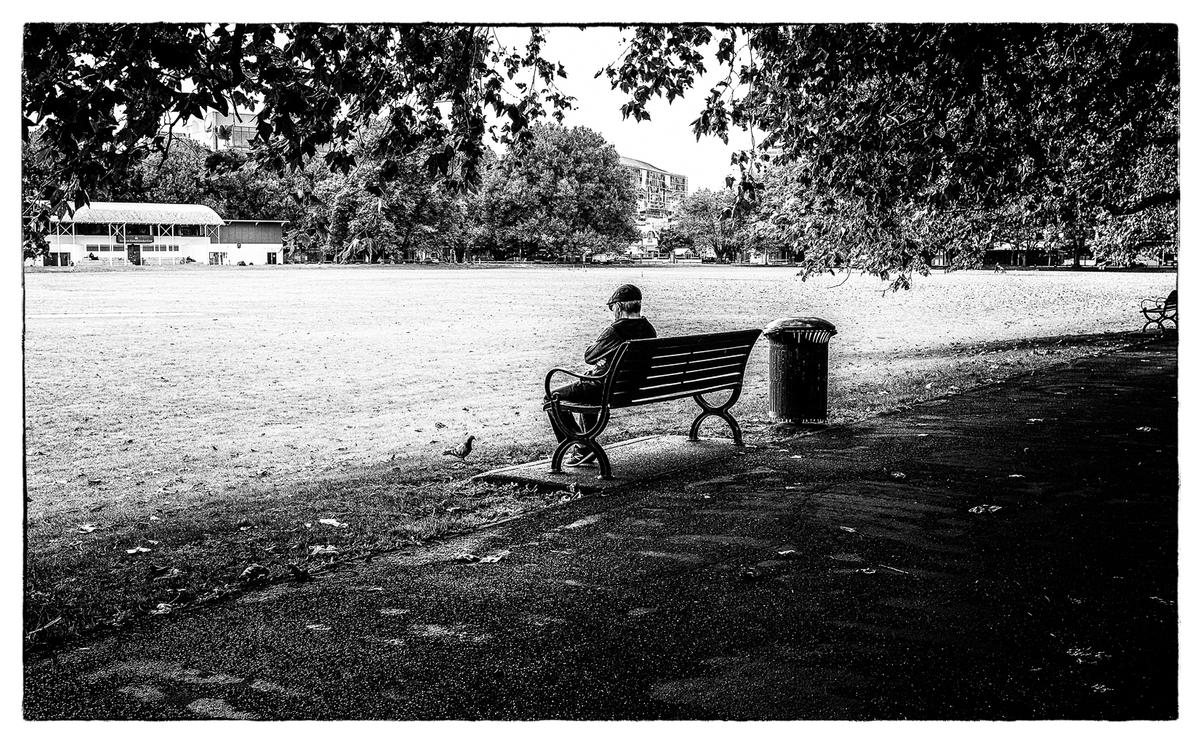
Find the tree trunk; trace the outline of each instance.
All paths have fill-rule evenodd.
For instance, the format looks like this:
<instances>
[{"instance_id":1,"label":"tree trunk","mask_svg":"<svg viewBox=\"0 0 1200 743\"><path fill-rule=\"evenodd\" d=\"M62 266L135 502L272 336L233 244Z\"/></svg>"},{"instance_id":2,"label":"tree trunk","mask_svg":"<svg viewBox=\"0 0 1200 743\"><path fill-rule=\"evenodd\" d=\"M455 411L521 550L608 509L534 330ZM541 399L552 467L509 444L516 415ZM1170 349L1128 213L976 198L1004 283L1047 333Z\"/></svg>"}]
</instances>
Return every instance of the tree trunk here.
<instances>
[{"instance_id":1,"label":"tree trunk","mask_svg":"<svg viewBox=\"0 0 1200 743\"><path fill-rule=\"evenodd\" d=\"M429 198L429 194L426 193L414 209L410 220L404 235L401 246L401 254L407 258L410 239L419 217L425 205Z\"/></svg>"}]
</instances>

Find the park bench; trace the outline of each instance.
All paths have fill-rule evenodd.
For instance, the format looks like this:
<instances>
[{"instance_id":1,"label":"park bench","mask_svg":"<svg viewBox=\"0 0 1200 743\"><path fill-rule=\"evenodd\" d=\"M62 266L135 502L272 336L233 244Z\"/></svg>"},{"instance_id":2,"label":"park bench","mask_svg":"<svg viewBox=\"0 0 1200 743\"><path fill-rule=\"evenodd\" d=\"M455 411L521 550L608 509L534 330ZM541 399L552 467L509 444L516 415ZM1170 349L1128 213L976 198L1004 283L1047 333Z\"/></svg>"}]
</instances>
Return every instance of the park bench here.
<instances>
[{"instance_id":1,"label":"park bench","mask_svg":"<svg viewBox=\"0 0 1200 743\"><path fill-rule=\"evenodd\" d=\"M1173 290L1164 298L1160 297L1142 300L1141 310L1146 319L1142 332L1144 333L1152 324L1156 324L1160 331L1165 332L1164 322L1169 321L1175 324L1176 329L1178 329L1177 309L1177 290Z\"/></svg>"},{"instance_id":2,"label":"park bench","mask_svg":"<svg viewBox=\"0 0 1200 743\"><path fill-rule=\"evenodd\" d=\"M599 415L594 426L577 434L570 434L556 449L551 461L551 472L559 473L565 453L576 444L594 453L600 466L600 479L611 479L611 468L607 455L596 440L607 424L612 410L692 397L701 406L701 413L692 421L688 439L696 441L701 421L711 416L723 419L732 430L735 445L742 446L741 430L729 411L739 398L749 354L762 330L751 330L627 341L618 348L605 374L588 376L557 368L547 373L545 380L547 402L544 408L558 421L574 413L591 413ZM561 400L551 390L551 378L558 373L603 384L598 404L586 404ZM730 391L729 398L717 406L708 402L703 395L723 391Z\"/></svg>"}]
</instances>

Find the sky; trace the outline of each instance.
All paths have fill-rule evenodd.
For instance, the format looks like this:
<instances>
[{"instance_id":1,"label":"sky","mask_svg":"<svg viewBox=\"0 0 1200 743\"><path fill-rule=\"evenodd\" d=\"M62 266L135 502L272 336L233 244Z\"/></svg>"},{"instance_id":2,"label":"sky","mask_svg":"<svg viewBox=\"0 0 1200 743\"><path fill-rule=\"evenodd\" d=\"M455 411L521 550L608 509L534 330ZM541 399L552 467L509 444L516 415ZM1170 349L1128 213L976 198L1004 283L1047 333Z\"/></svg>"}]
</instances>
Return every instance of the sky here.
<instances>
[{"instance_id":1,"label":"sky","mask_svg":"<svg viewBox=\"0 0 1200 743\"><path fill-rule=\"evenodd\" d=\"M612 27L557 27L544 29L547 41L543 49L543 57L562 63L569 77L557 83L563 92L576 98L575 109L567 113L563 123L568 126L585 126L600 133L624 156L642 160L669 172L687 176L689 192L704 188L723 188L725 176L731 172L730 157L737 149L750 147L749 134L742 131L731 131L729 147L714 137L706 136L697 141L690 124L700 113L706 93L724 74L709 56L708 72L697 79L697 85L688 95L669 104L665 99L654 99L649 105L650 121L622 120L620 107L626 99L622 92L612 90L606 77L594 78L595 73L620 54L622 31ZM502 42L508 44L524 44L528 37L524 28L500 28Z\"/></svg>"}]
</instances>

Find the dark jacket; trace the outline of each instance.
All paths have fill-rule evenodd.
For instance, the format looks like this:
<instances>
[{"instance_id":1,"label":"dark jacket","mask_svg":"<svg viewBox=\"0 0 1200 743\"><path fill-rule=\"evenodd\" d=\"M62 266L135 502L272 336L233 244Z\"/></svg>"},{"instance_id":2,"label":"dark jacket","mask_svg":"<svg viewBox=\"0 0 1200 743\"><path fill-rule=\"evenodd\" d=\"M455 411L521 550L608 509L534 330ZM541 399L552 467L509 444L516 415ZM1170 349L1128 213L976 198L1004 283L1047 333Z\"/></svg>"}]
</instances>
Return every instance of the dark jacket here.
<instances>
[{"instance_id":1,"label":"dark jacket","mask_svg":"<svg viewBox=\"0 0 1200 743\"><path fill-rule=\"evenodd\" d=\"M602 374L607 371L607 366L614 353L624 342L639 339L656 338L657 334L652 324L644 318L624 318L615 321L601 333L597 339L584 353L584 361L592 365L591 374Z\"/></svg>"}]
</instances>

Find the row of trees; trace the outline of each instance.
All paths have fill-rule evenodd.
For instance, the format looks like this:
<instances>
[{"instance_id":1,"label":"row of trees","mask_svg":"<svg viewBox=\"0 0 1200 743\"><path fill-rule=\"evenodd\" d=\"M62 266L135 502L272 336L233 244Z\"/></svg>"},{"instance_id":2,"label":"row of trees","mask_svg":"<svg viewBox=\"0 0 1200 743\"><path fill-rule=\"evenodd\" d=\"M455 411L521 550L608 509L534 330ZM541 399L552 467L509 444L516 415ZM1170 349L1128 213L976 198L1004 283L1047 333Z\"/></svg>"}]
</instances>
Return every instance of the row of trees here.
<instances>
[{"instance_id":1,"label":"row of trees","mask_svg":"<svg viewBox=\"0 0 1200 743\"><path fill-rule=\"evenodd\" d=\"M1161 24L823 24L754 27L663 25L629 27L613 62L599 72L627 97L622 114L643 122L654 97L677 101L714 64L726 73L705 95L693 127L697 136L726 137L730 126L762 132L761 150L777 155L769 172L755 152L748 155L730 207L730 220L754 225L754 237L803 247L804 274L855 267L902 287L939 252L969 266L988 245L1053 241L1077 253L1090 244L1101 253L1137 250L1137 242L1176 234L1178 203L1179 70L1177 28ZM544 34L533 27L523 48L505 47L489 27L284 24L170 25L29 24L24 29L22 119L26 142L36 130L49 152L46 181L25 183L29 240L46 230L50 216L127 177L147 153L163 150L162 118L258 106L256 163L304 172L315 158L335 175L360 181L362 193L379 199L390 181L413 171L431 179L455 208L471 214L470 192L487 188L490 138L516 152L529 145L538 119L560 119L572 102L555 85L567 70L543 56ZM465 223L518 250L563 246L553 235L507 233L493 206ZM616 233L552 216L529 224L596 241ZM343 202L343 214L358 214L359 194L356 185ZM296 190L300 199L322 198L315 186ZM423 191L401 205L430 204ZM346 236L358 234L346 218Z\"/></svg>"},{"instance_id":2,"label":"row of trees","mask_svg":"<svg viewBox=\"0 0 1200 743\"><path fill-rule=\"evenodd\" d=\"M232 150L214 152L191 139L176 140L165 153L147 153L124 180L99 186L90 195L95 200L204 204L228 219L286 219L290 259L344 262L400 261L428 254L460 262L479 252L494 257L580 258L581 253L623 249L636 239L634 190L614 148L593 130L546 124L533 125L527 138L500 157L488 150L481 159L481 187L456 190L426 168L423 149L393 161L372 155L382 128L377 123L350 148L356 163L345 173L332 170L323 160L312 160L299 170L271 168L247 154ZM36 180L52 178L46 163L48 151L36 134L25 147L26 178Z\"/></svg>"}]
</instances>

